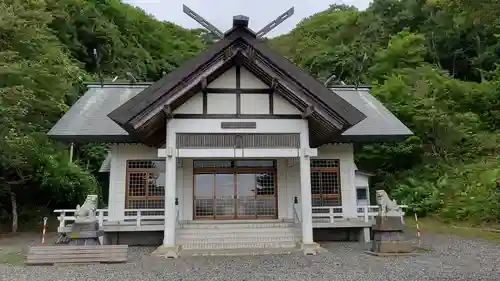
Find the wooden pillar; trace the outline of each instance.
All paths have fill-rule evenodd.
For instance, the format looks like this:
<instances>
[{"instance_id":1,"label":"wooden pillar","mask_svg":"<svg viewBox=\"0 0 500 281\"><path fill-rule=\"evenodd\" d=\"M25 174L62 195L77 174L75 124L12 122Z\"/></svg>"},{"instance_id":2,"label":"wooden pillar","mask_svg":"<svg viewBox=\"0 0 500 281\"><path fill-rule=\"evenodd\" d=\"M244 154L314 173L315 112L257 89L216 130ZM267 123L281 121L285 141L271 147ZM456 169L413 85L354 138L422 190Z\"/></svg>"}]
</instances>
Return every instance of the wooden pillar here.
<instances>
[{"instance_id":1,"label":"wooden pillar","mask_svg":"<svg viewBox=\"0 0 500 281\"><path fill-rule=\"evenodd\" d=\"M166 148L166 157L165 161L166 165L165 198L165 224L163 245L167 247L175 247L175 235L177 215L175 202L176 194L176 170L177 166L176 147L176 142L174 129L170 127L172 123L167 121Z\"/></svg>"},{"instance_id":2,"label":"wooden pillar","mask_svg":"<svg viewBox=\"0 0 500 281\"><path fill-rule=\"evenodd\" d=\"M300 144L301 148L300 159L300 169L301 197L302 237L302 241L304 245L313 244L312 208L311 181L310 157L308 152L310 148L309 145L309 135L307 123L305 123L305 129L301 132L300 137Z\"/></svg>"}]
</instances>

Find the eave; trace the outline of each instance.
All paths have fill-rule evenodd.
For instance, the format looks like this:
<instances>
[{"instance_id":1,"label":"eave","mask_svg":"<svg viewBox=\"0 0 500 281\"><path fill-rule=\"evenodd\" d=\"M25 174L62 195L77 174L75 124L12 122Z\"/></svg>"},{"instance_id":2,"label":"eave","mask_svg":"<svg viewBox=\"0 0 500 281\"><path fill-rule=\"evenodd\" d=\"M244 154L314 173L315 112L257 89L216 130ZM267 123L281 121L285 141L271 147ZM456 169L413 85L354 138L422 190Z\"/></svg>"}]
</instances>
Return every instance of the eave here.
<instances>
[{"instance_id":1,"label":"eave","mask_svg":"<svg viewBox=\"0 0 500 281\"><path fill-rule=\"evenodd\" d=\"M112 112L108 116L132 136L149 145L158 146L161 138L165 138L166 123L165 119L173 117L165 114L162 107L167 106L171 112L216 78L232 65L242 65L284 97L301 111L303 115L309 122L312 136L317 136L312 142L319 145L340 134L365 118L366 116L292 63L257 40L254 35L245 28L235 28L223 39L206 51L169 75L163 78ZM301 97L296 96L299 92Z\"/></svg>"}]
</instances>

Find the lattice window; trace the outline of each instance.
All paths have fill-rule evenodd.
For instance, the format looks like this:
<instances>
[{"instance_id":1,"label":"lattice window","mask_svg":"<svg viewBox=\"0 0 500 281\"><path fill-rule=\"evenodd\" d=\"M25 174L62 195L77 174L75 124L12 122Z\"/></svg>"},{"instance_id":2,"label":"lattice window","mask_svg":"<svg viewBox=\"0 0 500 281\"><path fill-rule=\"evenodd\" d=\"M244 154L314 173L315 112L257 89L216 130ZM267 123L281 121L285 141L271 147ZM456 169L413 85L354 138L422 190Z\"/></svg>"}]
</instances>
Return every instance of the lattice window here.
<instances>
[{"instance_id":1,"label":"lattice window","mask_svg":"<svg viewBox=\"0 0 500 281\"><path fill-rule=\"evenodd\" d=\"M311 161L311 168L334 168L338 168L339 166L339 160L333 159L315 159Z\"/></svg>"},{"instance_id":2,"label":"lattice window","mask_svg":"<svg viewBox=\"0 0 500 281\"><path fill-rule=\"evenodd\" d=\"M164 160L129 160L127 163L127 178L126 201L125 209L164 209L165 183L165 164ZM158 215L158 212L150 211L152 212L144 212L143 215ZM135 212L126 212L126 215L134 215Z\"/></svg>"},{"instance_id":3,"label":"lattice window","mask_svg":"<svg viewBox=\"0 0 500 281\"><path fill-rule=\"evenodd\" d=\"M194 160L194 169L201 168L276 168L276 160L238 160L234 161L230 160Z\"/></svg>"},{"instance_id":4,"label":"lattice window","mask_svg":"<svg viewBox=\"0 0 500 281\"><path fill-rule=\"evenodd\" d=\"M255 213L259 216L274 216L276 211L276 205L275 194L276 190L275 181L276 174L273 172L269 173L261 173L256 175L256 192Z\"/></svg>"},{"instance_id":5,"label":"lattice window","mask_svg":"<svg viewBox=\"0 0 500 281\"><path fill-rule=\"evenodd\" d=\"M276 187L276 160L196 160L194 163L194 217L197 219L243 219L274 218L277 216Z\"/></svg>"},{"instance_id":6,"label":"lattice window","mask_svg":"<svg viewBox=\"0 0 500 281\"><path fill-rule=\"evenodd\" d=\"M189 133L187 134L177 134L177 147L180 148L258 148L300 148L300 134L201 134Z\"/></svg>"},{"instance_id":7,"label":"lattice window","mask_svg":"<svg viewBox=\"0 0 500 281\"><path fill-rule=\"evenodd\" d=\"M341 206L341 190L340 183L339 160L335 159L315 159L311 161L311 181L312 203L313 206Z\"/></svg>"}]
</instances>

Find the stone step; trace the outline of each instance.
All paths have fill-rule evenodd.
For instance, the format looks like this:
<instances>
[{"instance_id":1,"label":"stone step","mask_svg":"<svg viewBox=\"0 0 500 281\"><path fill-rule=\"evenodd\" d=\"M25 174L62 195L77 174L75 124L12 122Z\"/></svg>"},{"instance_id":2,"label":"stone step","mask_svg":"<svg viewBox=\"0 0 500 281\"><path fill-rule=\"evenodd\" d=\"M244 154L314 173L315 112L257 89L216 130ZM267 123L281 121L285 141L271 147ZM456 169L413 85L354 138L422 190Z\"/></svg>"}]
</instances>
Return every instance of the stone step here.
<instances>
[{"instance_id":1,"label":"stone step","mask_svg":"<svg viewBox=\"0 0 500 281\"><path fill-rule=\"evenodd\" d=\"M179 229L237 229L244 229L267 228L291 228L294 226L293 223L279 222L274 223L211 223L213 224L205 223L190 223L182 224Z\"/></svg>"},{"instance_id":2,"label":"stone step","mask_svg":"<svg viewBox=\"0 0 500 281\"><path fill-rule=\"evenodd\" d=\"M290 233L281 233L276 233L176 233L176 238L196 239L211 238L221 238L219 239L228 238L245 238L264 237L268 237L272 238L273 237L277 238L282 237L300 237L301 235L289 232Z\"/></svg>"},{"instance_id":3,"label":"stone step","mask_svg":"<svg viewBox=\"0 0 500 281\"><path fill-rule=\"evenodd\" d=\"M214 237L219 238L243 238L264 237L277 237L275 238L284 237L294 237L298 235L291 231L287 231L263 232L258 231L254 232L177 232L175 237L188 239L205 238L210 238Z\"/></svg>"},{"instance_id":4,"label":"stone step","mask_svg":"<svg viewBox=\"0 0 500 281\"><path fill-rule=\"evenodd\" d=\"M206 243L218 243L216 242L225 243L239 243L270 242L288 242L295 241L296 236L291 236L285 237L287 236L277 237L224 237L214 236L216 237L194 238L186 238L182 237L177 240L177 243L182 245L184 244L197 243L195 244Z\"/></svg>"},{"instance_id":5,"label":"stone step","mask_svg":"<svg viewBox=\"0 0 500 281\"><path fill-rule=\"evenodd\" d=\"M266 249L258 248L240 248L238 249L219 249L199 250L201 249L195 250L181 250L179 254L180 257L206 256L240 256L263 255L286 255L290 254L294 252L301 251L297 248L264 248Z\"/></svg>"},{"instance_id":6,"label":"stone step","mask_svg":"<svg viewBox=\"0 0 500 281\"><path fill-rule=\"evenodd\" d=\"M246 228L237 228L233 229L229 228L224 228L220 229L216 228L209 228L205 229L199 228L191 228L189 229L177 229L175 233L184 234L198 234L198 233L210 235L215 234L213 235L220 234L235 234L258 233L267 234L280 233L284 234L289 233L297 234L301 231L296 229L290 228L260 228L256 229Z\"/></svg>"},{"instance_id":7,"label":"stone step","mask_svg":"<svg viewBox=\"0 0 500 281\"><path fill-rule=\"evenodd\" d=\"M268 249L283 248L296 248L296 241L271 242L249 242L245 241L239 242L226 242L222 241L206 243L207 242L197 243L192 243L192 240L190 243L182 245L181 246L182 249L189 249L193 250L204 249L210 250L211 249L253 249L257 248L261 249L270 248Z\"/></svg>"}]
</instances>

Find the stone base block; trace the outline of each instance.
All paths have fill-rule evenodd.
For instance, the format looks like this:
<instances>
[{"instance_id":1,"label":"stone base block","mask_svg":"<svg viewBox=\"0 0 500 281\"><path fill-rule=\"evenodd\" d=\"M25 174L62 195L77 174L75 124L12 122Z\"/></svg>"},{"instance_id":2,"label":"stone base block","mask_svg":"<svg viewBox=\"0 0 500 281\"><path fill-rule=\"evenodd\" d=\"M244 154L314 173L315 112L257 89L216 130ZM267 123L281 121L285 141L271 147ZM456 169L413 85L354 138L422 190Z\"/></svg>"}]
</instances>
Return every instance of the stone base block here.
<instances>
[{"instance_id":1,"label":"stone base block","mask_svg":"<svg viewBox=\"0 0 500 281\"><path fill-rule=\"evenodd\" d=\"M412 252L413 248L411 242L412 241L377 241L373 240L371 252L381 253L408 253Z\"/></svg>"},{"instance_id":2,"label":"stone base block","mask_svg":"<svg viewBox=\"0 0 500 281\"><path fill-rule=\"evenodd\" d=\"M75 239L71 238L68 243L68 245L73 246L80 246L101 245L101 244L100 240L96 237L97 238L77 238Z\"/></svg>"},{"instance_id":3,"label":"stone base block","mask_svg":"<svg viewBox=\"0 0 500 281\"><path fill-rule=\"evenodd\" d=\"M315 255L324 251L324 249L317 243L313 243L311 244L301 244L301 249L304 253L306 255Z\"/></svg>"},{"instance_id":4,"label":"stone base block","mask_svg":"<svg viewBox=\"0 0 500 281\"><path fill-rule=\"evenodd\" d=\"M375 231L374 234L373 240L376 241L384 241L382 242L389 241L402 241L406 240L405 236L403 232L381 232Z\"/></svg>"},{"instance_id":5,"label":"stone base block","mask_svg":"<svg viewBox=\"0 0 500 281\"><path fill-rule=\"evenodd\" d=\"M366 227L361 229L360 230L359 237L358 241L363 244L368 243L371 241L371 237L370 228Z\"/></svg>"},{"instance_id":6,"label":"stone base block","mask_svg":"<svg viewBox=\"0 0 500 281\"><path fill-rule=\"evenodd\" d=\"M180 247L178 246L165 246L161 245L163 246L159 246L155 251L151 253L151 256L155 257L170 258L178 258L179 254Z\"/></svg>"},{"instance_id":7,"label":"stone base block","mask_svg":"<svg viewBox=\"0 0 500 281\"><path fill-rule=\"evenodd\" d=\"M72 225L72 232L94 231L95 231L99 230L99 226L97 222L82 222L78 223L74 222Z\"/></svg>"},{"instance_id":8,"label":"stone base block","mask_svg":"<svg viewBox=\"0 0 500 281\"><path fill-rule=\"evenodd\" d=\"M372 228L375 231L403 231L404 229L404 224L400 216L376 216L375 219L375 223Z\"/></svg>"}]
</instances>

